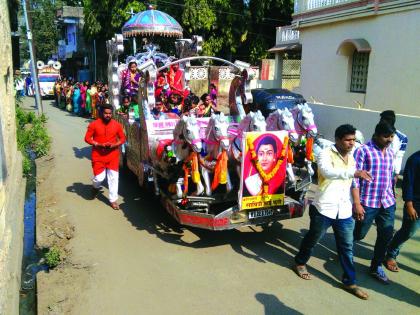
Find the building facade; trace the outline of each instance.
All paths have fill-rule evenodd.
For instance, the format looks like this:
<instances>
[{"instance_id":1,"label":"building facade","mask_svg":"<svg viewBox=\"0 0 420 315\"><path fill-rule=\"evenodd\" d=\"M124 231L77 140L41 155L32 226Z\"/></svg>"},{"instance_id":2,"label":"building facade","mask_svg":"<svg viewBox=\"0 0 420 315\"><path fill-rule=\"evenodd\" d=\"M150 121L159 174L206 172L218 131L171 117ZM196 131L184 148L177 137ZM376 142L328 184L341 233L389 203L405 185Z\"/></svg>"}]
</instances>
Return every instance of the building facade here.
<instances>
[{"instance_id":1,"label":"building facade","mask_svg":"<svg viewBox=\"0 0 420 315\"><path fill-rule=\"evenodd\" d=\"M276 53L276 60L281 60L284 52L301 49L301 74L299 91L310 101L352 108L360 108L379 111L386 109L394 109L398 114L420 116L419 100L420 96L420 64L417 59L420 54L420 1L406 0L296 0L291 28L286 27L278 28L276 46L270 50ZM295 36L286 36L286 31Z\"/></svg>"},{"instance_id":2,"label":"building facade","mask_svg":"<svg viewBox=\"0 0 420 315\"><path fill-rule=\"evenodd\" d=\"M58 42L58 58L62 65L61 74L80 81L91 80L90 62L92 58L92 50L90 46L86 44L83 34L84 18L83 7L78 7L64 6L57 11L57 16L58 24L61 30L61 38Z\"/></svg>"}]
</instances>

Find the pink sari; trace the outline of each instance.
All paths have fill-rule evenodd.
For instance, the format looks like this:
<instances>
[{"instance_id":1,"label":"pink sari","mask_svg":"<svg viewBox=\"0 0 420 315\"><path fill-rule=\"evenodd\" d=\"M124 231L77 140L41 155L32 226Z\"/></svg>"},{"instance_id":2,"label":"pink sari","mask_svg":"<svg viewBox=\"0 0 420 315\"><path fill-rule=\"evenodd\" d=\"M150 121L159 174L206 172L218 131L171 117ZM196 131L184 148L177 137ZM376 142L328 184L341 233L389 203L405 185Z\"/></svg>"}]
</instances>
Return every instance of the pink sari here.
<instances>
[{"instance_id":1,"label":"pink sari","mask_svg":"<svg viewBox=\"0 0 420 315\"><path fill-rule=\"evenodd\" d=\"M87 86L81 85L80 89L81 93L81 106L82 108L86 108L86 96Z\"/></svg>"}]
</instances>

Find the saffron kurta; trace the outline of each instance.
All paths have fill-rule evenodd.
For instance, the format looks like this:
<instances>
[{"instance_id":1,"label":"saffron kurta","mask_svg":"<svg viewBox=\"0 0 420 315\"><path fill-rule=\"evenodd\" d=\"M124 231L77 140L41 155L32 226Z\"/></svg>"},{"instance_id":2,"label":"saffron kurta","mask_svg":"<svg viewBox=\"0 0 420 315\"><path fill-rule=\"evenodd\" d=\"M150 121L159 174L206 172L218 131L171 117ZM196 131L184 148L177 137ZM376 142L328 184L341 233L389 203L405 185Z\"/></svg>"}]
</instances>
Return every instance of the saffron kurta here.
<instances>
[{"instance_id":1,"label":"saffron kurta","mask_svg":"<svg viewBox=\"0 0 420 315\"><path fill-rule=\"evenodd\" d=\"M112 118L106 125L102 119L97 119L89 124L85 137L85 142L92 145L96 142L100 144L115 144L119 140L120 143L125 143L125 136L121 125ZM92 149L92 162L93 172L95 176L101 173L106 169L117 171L119 170L119 147L111 149L110 148L94 147Z\"/></svg>"}]
</instances>

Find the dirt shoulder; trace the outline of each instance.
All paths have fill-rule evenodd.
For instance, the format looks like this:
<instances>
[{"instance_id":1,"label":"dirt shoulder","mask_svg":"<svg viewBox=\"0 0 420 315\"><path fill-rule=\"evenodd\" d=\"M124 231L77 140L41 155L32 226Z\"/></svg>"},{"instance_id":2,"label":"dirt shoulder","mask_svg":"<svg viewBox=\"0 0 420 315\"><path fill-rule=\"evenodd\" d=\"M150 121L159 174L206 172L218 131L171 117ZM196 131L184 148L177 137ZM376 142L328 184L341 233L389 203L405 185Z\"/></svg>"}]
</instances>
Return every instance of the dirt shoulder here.
<instances>
[{"instance_id":1,"label":"dirt shoulder","mask_svg":"<svg viewBox=\"0 0 420 315\"><path fill-rule=\"evenodd\" d=\"M54 184L55 164L56 159L54 155L50 155L36 160L37 174L37 184L36 188L37 199L36 210L37 212L36 243L39 248L45 251L51 248L59 249L61 261L60 265L53 269L47 272L41 272L37 274L38 314L71 314L74 306L83 290L88 274L89 268L79 263L75 263L72 259L72 252L68 242L73 238L75 229L68 218L66 213L62 209L59 195Z\"/></svg>"}]
</instances>

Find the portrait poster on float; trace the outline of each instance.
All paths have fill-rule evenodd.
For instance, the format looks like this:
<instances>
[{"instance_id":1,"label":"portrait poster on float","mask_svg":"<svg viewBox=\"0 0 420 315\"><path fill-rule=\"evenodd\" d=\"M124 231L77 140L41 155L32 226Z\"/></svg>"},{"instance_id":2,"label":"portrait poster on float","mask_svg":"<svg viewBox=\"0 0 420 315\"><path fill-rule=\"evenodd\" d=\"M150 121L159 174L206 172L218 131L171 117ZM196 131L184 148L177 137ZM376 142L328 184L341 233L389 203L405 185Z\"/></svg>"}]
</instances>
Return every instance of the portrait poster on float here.
<instances>
[{"instance_id":1,"label":"portrait poster on float","mask_svg":"<svg viewBox=\"0 0 420 315\"><path fill-rule=\"evenodd\" d=\"M285 131L272 131L268 132L248 132L244 134L244 138L242 150L243 154L239 195L240 205L240 210L245 210L280 206L284 204L285 184L288 148L288 133Z\"/></svg>"}]
</instances>

